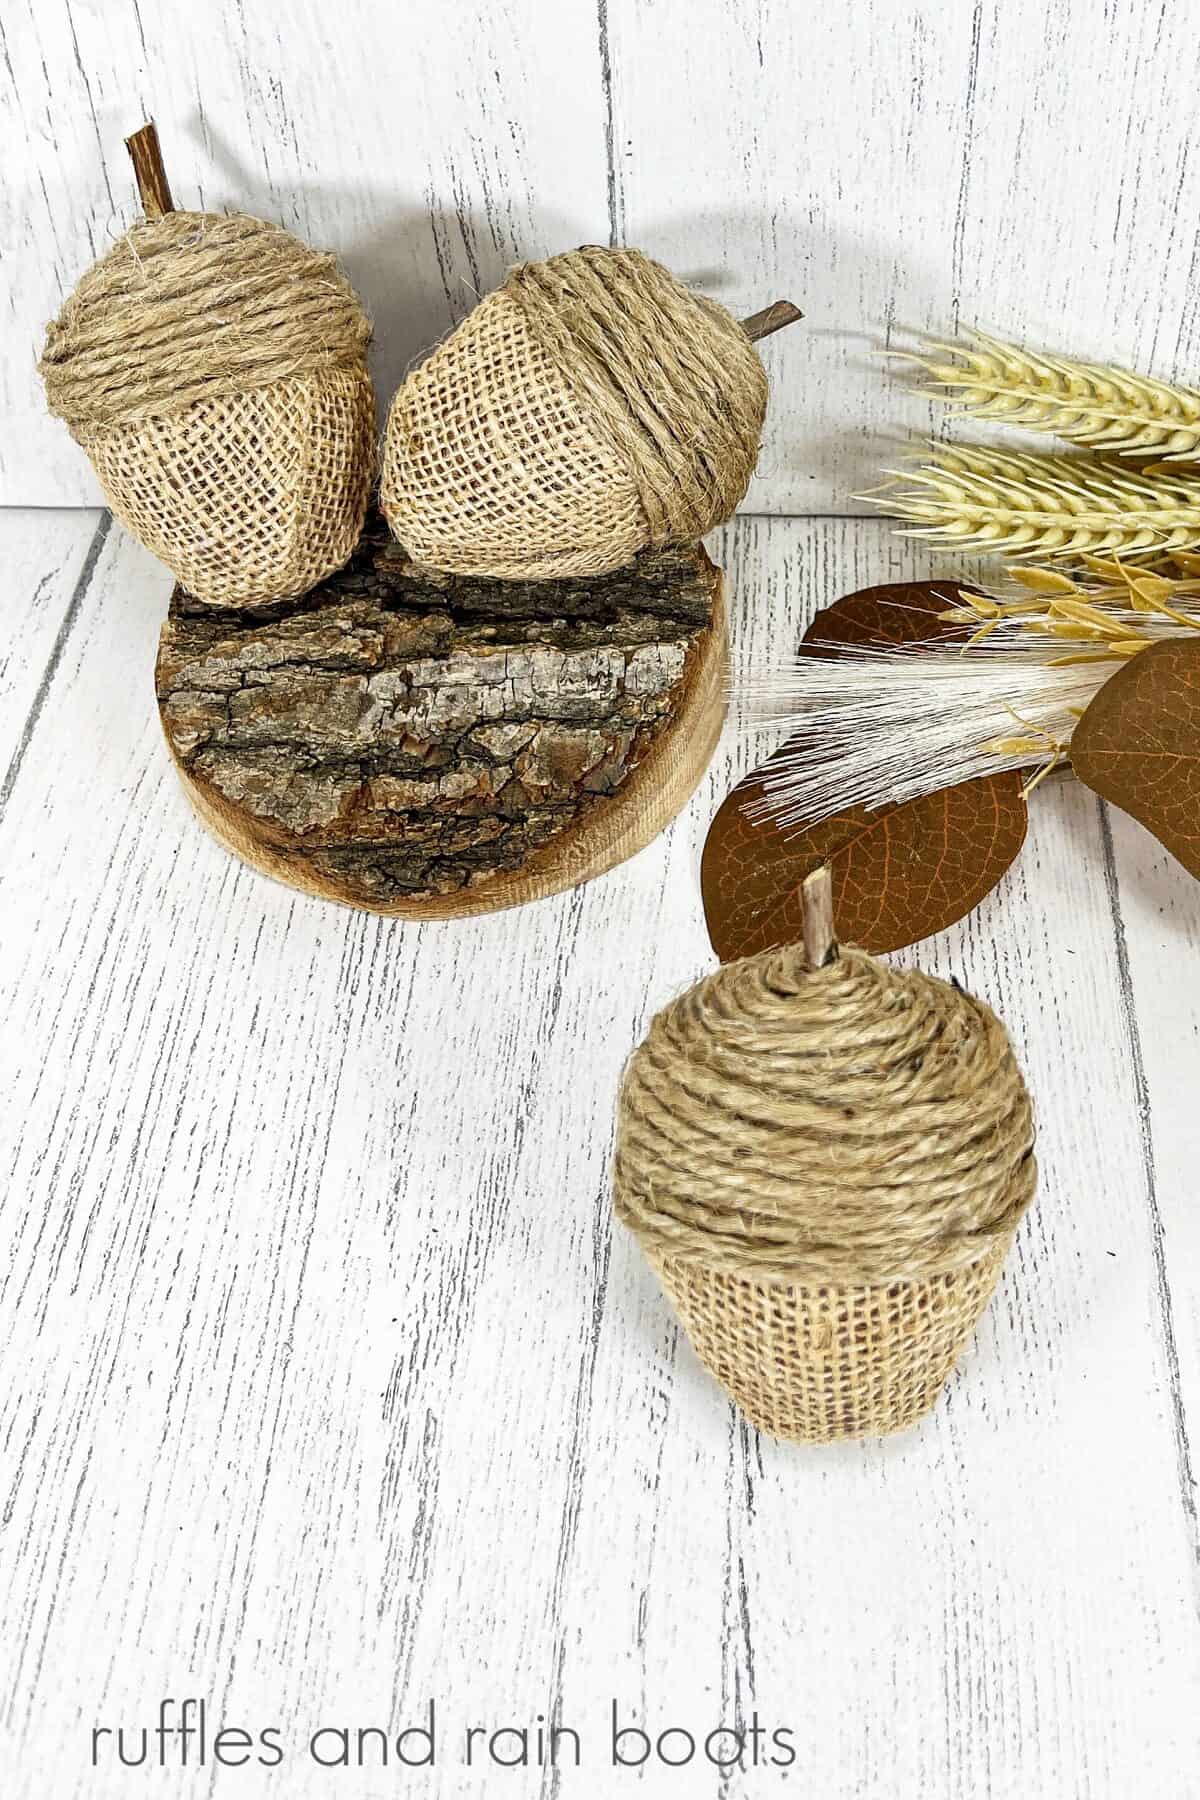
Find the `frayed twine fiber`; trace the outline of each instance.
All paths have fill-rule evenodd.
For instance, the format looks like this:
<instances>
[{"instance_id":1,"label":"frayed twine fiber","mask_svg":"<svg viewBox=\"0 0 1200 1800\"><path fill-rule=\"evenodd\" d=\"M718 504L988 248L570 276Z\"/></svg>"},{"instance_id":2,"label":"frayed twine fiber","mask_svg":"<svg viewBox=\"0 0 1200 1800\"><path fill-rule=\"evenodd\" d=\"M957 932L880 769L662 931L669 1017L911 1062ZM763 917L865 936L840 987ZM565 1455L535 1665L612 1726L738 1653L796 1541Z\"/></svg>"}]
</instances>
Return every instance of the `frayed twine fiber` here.
<instances>
[{"instance_id":1,"label":"frayed twine fiber","mask_svg":"<svg viewBox=\"0 0 1200 1800\"><path fill-rule=\"evenodd\" d=\"M819 1442L902 1430L931 1407L988 1299L1036 1181L1031 1104L1005 1030L986 1006L929 975L890 969L853 948L821 970L809 970L801 950L788 948L726 965L660 1012L626 1070L620 1099L615 1174L616 1212L642 1243L701 1358L756 1425L780 1437Z\"/></svg>"},{"instance_id":2,"label":"frayed twine fiber","mask_svg":"<svg viewBox=\"0 0 1200 1800\"><path fill-rule=\"evenodd\" d=\"M517 268L407 380L393 402L384 447L381 499L392 530L416 560L449 570L512 579L544 579L600 573L621 566L646 547L693 541L731 515L743 497L755 465L766 408L767 384L761 362L744 330L723 307L686 289L665 268L636 251L588 247Z\"/></svg>"},{"instance_id":3,"label":"frayed twine fiber","mask_svg":"<svg viewBox=\"0 0 1200 1800\"><path fill-rule=\"evenodd\" d=\"M116 515L170 567L190 593L213 605L250 606L305 592L347 560L360 534L374 469L374 399L364 359L371 325L332 255L317 254L280 227L245 216L173 212L134 226L82 279L49 329L40 368L50 406L86 450Z\"/></svg>"}]
</instances>

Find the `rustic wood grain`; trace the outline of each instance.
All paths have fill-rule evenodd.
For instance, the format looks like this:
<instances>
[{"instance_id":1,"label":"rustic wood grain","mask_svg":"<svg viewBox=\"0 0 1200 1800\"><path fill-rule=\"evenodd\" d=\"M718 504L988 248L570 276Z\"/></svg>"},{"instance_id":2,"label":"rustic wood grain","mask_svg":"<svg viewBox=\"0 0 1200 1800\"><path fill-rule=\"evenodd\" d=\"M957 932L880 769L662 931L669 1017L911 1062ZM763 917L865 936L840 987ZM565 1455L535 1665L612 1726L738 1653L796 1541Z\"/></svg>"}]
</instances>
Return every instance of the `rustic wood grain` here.
<instances>
[{"instance_id":1,"label":"rustic wood grain","mask_svg":"<svg viewBox=\"0 0 1200 1800\"><path fill-rule=\"evenodd\" d=\"M1200 884L1133 818L1097 799L1098 828L1104 848L1104 877L1111 918L1111 958L1117 971L1129 1045L1130 1076L1134 1087L1162 1353L1174 1401L1174 1434L1181 1501L1192 1540L1200 1542L1196 1490L1200 1437L1200 1280L1200 1224L1195 1203L1196 1170L1200 1163L1200 1118L1191 1100L1200 1070L1200 1011L1190 975L1200 943Z\"/></svg>"},{"instance_id":2,"label":"rustic wood grain","mask_svg":"<svg viewBox=\"0 0 1200 1800\"><path fill-rule=\"evenodd\" d=\"M147 219L157 219L174 210L174 204L162 155L156 127L151 120L125 139L125 144L131 160L143 210Z\"/></svg>"},{"instance_id":3,"label":"rustic wood grain","mask_svg":"<svg viewBox=\"0 0 1200 1800\"><path fill-rule=\"evenodd\" d=\"M1049 12L1032 0L867 6L711 0L607 0L614 216L619 235L700 280L737 313L766 293L785 292L805 311L805 323L763 349L774 390L762 457L746 506L781 513L852 511L905 430L941 429L945 409L906 393L867 352L921 328L950 333L974 323L1043 348L1195 377L1200 361L1194 217L1200 170L1189 150L1193 106L1189 24L1177 9L1122 0L1101 15L1085 0L1059 0Z\"/></svg>"},{"instance_id":4,"label":"rustic wood grain","mask_svg":"<svg viewBox=\"0 0 1200 1800\"><path fill-rule=\"evenodd\" d=\"M108 516L91 511L28 511L9 512L3 519L5 605L0 643L0 807L6 804L21 767L33 729L43 709L69 635L87 591L97 555L112 526Z\"/></svg>"},{"instance_id":5,"label":"rustic wood grain","mask_svg":"<svg viewBox=\"0 0 1200 1800\"><path fill-rule=\"evenodd\" d=\"M0 126L7 152L0 229L7 255L6 359L0 373L0 500L92 503L97 491L79 449L45 411L33 369L46 323L80 274L139 210L122 141L150 110L164 138L176 205L238 206L341 250L377 324L374 365L385 400L408 365L518 260L605 238L644 246L744 315L784 292L805 311L805 322L763 346L776 391L750 509L786 512L853 511L899 431L940 421L941 410L904 395L865 351L914 326L949 331L973 321L1054 348L1196 379L1200 368L1199 255L1191 222L1200 210L1200 161L1193 153L1193 23L1187 7L1061 0L1049 11L1036 0L789 6L773 0L578 0L548 10L536 0L408 8L402 29L382 29L370 0L329 7L300 0L283 12L221 0L180 8L89 6L78 0L15 0L4 10Z\"/></svg>"},{"instance_id":6,"label":"rustic wood grain","mask_svg":"<svg viewBox=\"0 0 1200 1800\"><path fill-rule=\"evenodd\" d=\"M419 569L391 540L382 518L372 518L350 563L299 601L240 611L203 606L177 586L159 640L155 685L166 742L197 814L224 845L258 869L308 893L400 918L452 918L528 903L604 872L646 845L690 797L721 734L728 653L720 575L700 548L647 552L623 570L584 580L500 583Z\"/></svg>"},{"instance_id":7,"label":"rustic wood grain","mask_svg":"<svg viewBox=\"0 0 1200 1800\"><path fill-rule=\"evenodd\" d=\"M1200 1751L1196 1536L1187 1423L1200 1375L1192 1214L1196 896L1070 784L1039 791L1023 856L983 908L912 956L984 996L1010 1024L1039 1106L1042 1191L975 1348L928 1428L893 1443L804 1452L761 1441L739 1422L688 1353L631 1241L609 1233L609 1156L618 1071L654 1009L710 965L696 879L710 812L755 751L731 736L687 813L644 854L592 886L507 916L420 926L335 909L261 881L197 832L142 696L169 578L114 528L73 601L96 521L60 521L38 557L7 516L0 523L18 618L41 583L55 610L10 662L29 738L1 825L0 1296L0 1712L9 1800L128 1800L136 1777L86 1769L92 1723L150 1724L160 1695L203 1694L228 1724L280 1725L291 1747L316 1723L406 1723L436 1693L447 1733L443 1776L340 1776L345 1792L551 1795L808 1792L838 1800L981 1795L1188 1795ZM744 520L711 546L730 574L733 641L743 667L776 656L820 603L870 582L926 577L929 559L873 522ZM627 1719L707 1730L737 1710L796 1729L792 1775L605 1775L606 1707L615 1695ZM584 1769L476 1774L449 1762L464 1724L526 1721L554 1706L585 1735ZM316 1800L340 1781L296 1760L287 1781L248 1767L216 1790ZM207 1796L211 1775L143 1776L145 1791Z\"/></svg>"}]
</instances>

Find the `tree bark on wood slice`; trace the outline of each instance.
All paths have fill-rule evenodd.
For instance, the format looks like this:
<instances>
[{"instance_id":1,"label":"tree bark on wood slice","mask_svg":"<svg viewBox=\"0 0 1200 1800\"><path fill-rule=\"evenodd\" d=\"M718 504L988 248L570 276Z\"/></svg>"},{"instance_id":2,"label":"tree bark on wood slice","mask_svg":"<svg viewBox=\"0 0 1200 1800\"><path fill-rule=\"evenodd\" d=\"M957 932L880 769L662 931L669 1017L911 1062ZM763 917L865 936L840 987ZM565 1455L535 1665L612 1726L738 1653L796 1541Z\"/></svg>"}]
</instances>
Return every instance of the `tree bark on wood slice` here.
<instances>
[{"instance_id":1,"label":"tree bark on wood slice","mask_svg":"<svg viewBox=\"0 0 1200 1800\"><path fill-rule=\"evenodd\" d=\"M197 813L221 842L253 866L305 892L388 915L441 919L485 912L543 897L601 874L649 843L685 804L707 766L724 721L727 654L721 575L700 548L646 553L625 569L591 579L525 583L452 576L414 565L373 517L352 560L340 573L302 599L244 611L208 608L177 588L161 637L155 683L166 741Z\"/></svg>"}]
</instances>

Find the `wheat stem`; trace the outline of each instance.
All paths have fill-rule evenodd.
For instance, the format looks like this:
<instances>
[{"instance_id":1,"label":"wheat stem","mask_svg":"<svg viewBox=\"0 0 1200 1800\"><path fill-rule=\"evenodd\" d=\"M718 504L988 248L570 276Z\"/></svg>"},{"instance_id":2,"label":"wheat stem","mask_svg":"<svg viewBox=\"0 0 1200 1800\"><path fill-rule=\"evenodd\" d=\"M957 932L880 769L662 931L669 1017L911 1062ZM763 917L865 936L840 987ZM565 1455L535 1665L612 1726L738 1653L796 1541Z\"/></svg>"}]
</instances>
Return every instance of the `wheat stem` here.
<instances>
[{"instance_id":1,"label":"wheat stem","mask_svg":"<svg viewBox=\"0 0 1200 1800\"><path fill-rule=\"evenodd\" d=\"M969 650L982 643L1035 639L1045 650L1052 650L1055 640L1089 646L1086 651L1059 656L1060 664L1102 660L1125 660L1164 637L1200 633L1200 613L1184 610L1180 602L1196 604L1200 583L1194 575L1174 579L1098 559L1089 559L1090 567L1077 579L1039 569L1013 569L1014 580L1038 597L1011 601L1006 593L960 591L959 603L939 615L944 622L973 628L964 648Z\"/></svg>"},{"instance_id":2,"label":"wheat stem","mask_svg":"<svg viewBox=\"0 0 1200 1800\"><path fill-rule=\"evenodd\" d=\"M900 353L920 369L928 385L958 399L960 410L971 416L1051 432L1075 444L1130 455L1187 458L1200 450L1200 394L1188 387L1178 387L1116 367L1033 353L977 331L956 342L925 338L925 354Z\"/></svg>"}]
</instances>

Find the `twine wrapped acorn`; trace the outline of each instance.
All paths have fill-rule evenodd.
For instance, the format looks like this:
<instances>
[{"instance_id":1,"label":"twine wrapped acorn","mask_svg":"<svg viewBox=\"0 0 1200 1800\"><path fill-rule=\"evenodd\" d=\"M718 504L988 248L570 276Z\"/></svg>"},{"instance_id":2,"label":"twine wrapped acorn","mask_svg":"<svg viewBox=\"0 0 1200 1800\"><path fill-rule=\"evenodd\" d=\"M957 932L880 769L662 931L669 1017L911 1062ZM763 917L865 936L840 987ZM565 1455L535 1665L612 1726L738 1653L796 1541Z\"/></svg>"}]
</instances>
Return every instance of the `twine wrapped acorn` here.
<instances>
[{"instance_id":1,"label":"twine wrapped acorn","mask_svg":"<svg viewBox=\"0 0 1200 1800\"><path fill-rule=\"evenodd\" d=\"M516 268L402 385L391 407L384 446L380 500L392 530L414 560L449 571L508 579L553 579L602 573L621 566L647 547L694 541L732 514L744 495L757 458L767 399L767 381L752 340L801 316L784 301L740 325L723 307L686 289L667 270L638 251L588 247Z\"/></svg>"},{"instance_id":2,"label":"twine wrapped acorn","mask_svg":"<svg viewBox=\"0 0 1200 1800\"><path fill-rule=\"evenodd\" d=\"M63 418L91 461L115 515L204 603L246 607L304 593L348 560L362 528L374 465L374 400L365 360L370 324L333 256L315 253L284 229L254 218L173 211L152 125L129 140L147 215L86 273L49 329L40 368L50 410Z\"/></svg>"},{"instance_id":3,"label":"twine wrapped acorn","mask_svg":"<svg viewBox=\"0 0 1200 1800\"><path fill-rule=\"evenodd\" d=\"M927 974L890 969L860 951L833 946L824 869L806 887L808 947L771 951L723 966L660 1013L628 1066L621 1092L615 1176L616 1213L640 1241L699 1356L757 1427L783 1439L823 1442L901 1431L929 1411L993 1291L1007 1250L1036 1185L1031 1105L1006 1032L987 1006Z\"/></svg>"}]
</instances>

